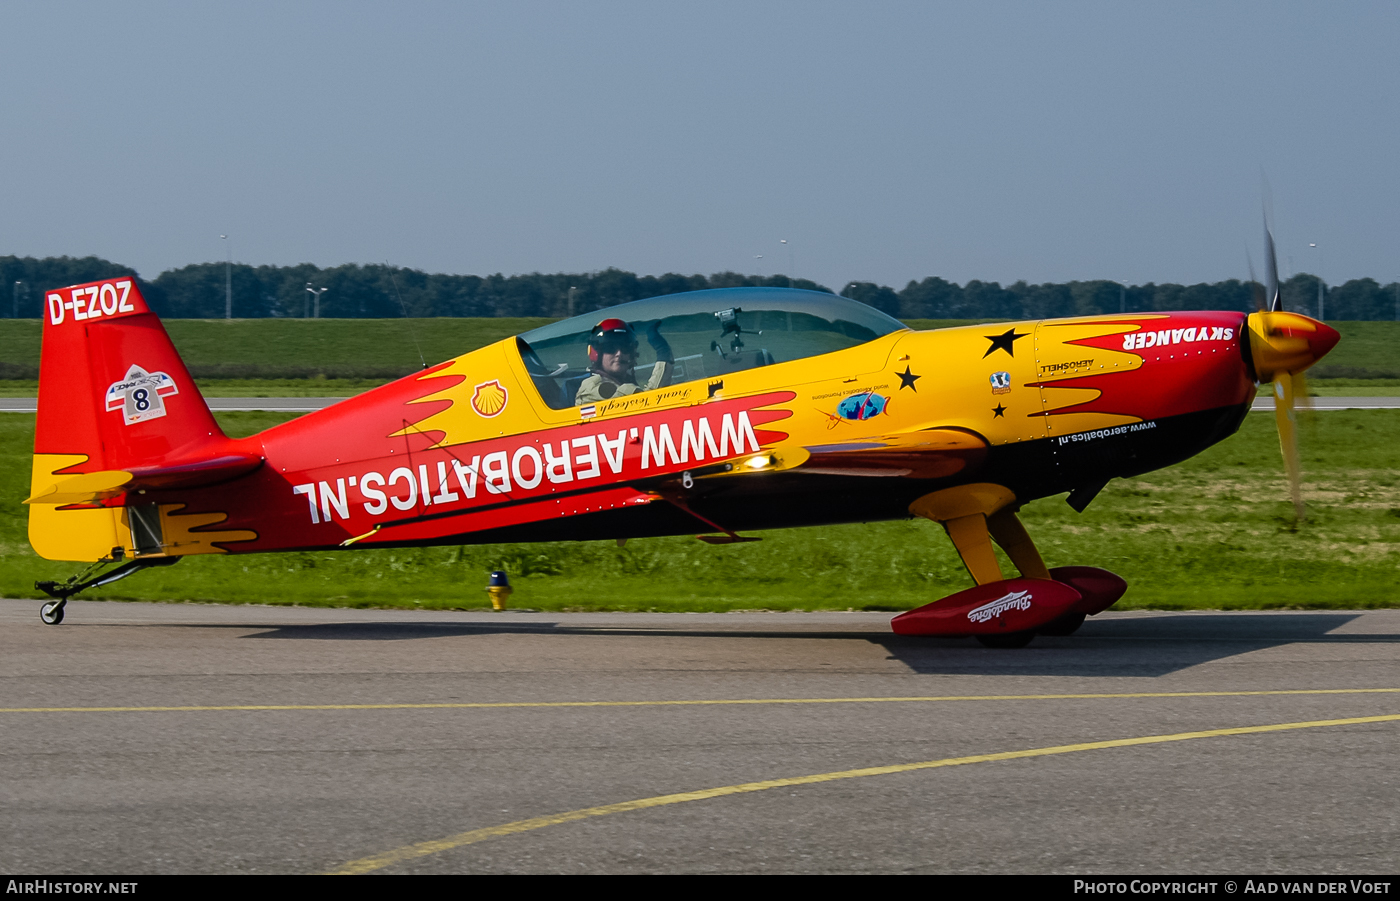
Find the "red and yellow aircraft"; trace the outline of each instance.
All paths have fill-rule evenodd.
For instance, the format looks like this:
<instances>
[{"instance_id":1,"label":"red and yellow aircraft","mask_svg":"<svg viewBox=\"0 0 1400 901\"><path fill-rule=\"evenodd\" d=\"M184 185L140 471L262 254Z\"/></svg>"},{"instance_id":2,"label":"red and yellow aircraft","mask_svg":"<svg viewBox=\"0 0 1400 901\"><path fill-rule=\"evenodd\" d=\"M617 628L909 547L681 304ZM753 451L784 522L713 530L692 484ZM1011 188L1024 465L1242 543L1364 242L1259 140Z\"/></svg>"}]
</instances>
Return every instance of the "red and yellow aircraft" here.
<instances>
[{"instance_id":1,"label":"red and yellow aircraft","mask_svg":"<svg viewBox=\"0 0 1400 901\"><path fill-rule=\"evenodd\" d=\"M895 632L971 636L995 646L1023 646L1035 633L1066 634L1120 597L1126 584L1111 573L1087 567L1047 568L1015 513L1029 500L1065 492L1080 511L1112 477L1129 477L1182 461L1237 431L1261 382L1274 382L1287 411L1291 379L1333 348L1339 334L1320 322L1276 308L1245 316L1237 312L1138 313L914 331L871 307L830 294L784 289L709 290L645 300L562 321L477 350L246 439L226 438L134 280L118 278L47 293L29 523L30 543L43 558L117 565L102 576L39 585L54 597L41 611L45 622L61 622L65 600L78 591L190 555L531 541L621 539L692 533L714 543L745 541L740 531L921 516L943 524L977 586L894 618ZM615 331L650 335L667 365L642 354L633 383L586 396L579 386L598 371L595 325L602 316L624 321ZM1004 549L1020 576L1004 578L991 540Z\"/></svg>"}]
</instances>

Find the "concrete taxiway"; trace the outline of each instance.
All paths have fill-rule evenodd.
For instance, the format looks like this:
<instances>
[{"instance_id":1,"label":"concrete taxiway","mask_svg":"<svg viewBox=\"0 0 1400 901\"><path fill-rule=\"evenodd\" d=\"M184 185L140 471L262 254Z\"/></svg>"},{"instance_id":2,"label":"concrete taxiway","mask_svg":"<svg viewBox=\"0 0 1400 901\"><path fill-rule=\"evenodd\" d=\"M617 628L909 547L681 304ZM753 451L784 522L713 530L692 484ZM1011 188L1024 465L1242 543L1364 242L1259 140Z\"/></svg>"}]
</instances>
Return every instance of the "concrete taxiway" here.
<instances>
[{"instance_id":1,"label":"concrete taxiway","mask_svg":"<svg viewBox=\"0 0 1400 901\"><path fill-rule=\"evenodd\" d=\"M987 650L969 641L894 637L882 613L676 615L435 612L72 602L61 627L41 624L36 600L1 600L0 617L0 871L29 874L409 872L730 872L1393 873L1400 859L1400 610L1242 613L1105 613L1068 638L1041 638L1024 650Z\"/></svg>"}]
</instances>

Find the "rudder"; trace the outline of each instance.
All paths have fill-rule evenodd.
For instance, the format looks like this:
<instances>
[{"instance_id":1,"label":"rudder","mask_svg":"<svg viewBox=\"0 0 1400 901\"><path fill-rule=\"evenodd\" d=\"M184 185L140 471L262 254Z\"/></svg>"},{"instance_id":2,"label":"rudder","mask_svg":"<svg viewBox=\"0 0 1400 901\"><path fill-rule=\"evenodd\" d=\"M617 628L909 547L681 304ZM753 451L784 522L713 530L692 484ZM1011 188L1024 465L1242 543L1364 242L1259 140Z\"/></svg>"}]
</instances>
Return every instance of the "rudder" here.
<instances>
[{"instance_id":1,"label":"rudder","mask_svg":"<svg viewBox=\"0 0 1400 901\"><path fill-rule=\"evenodd\" d=\"M227 449L228 440L219 428L158 317L147 307L134 278L115 278L53 291L46 294L30 504L29 537L37 553L49 559L94 560L111 555L114 548L141 551L139 536L134 540L126 507L98 506L102 501L119 495L145 471L166 472L173 468L207 467Z\"/></svg>"}]
</instances>

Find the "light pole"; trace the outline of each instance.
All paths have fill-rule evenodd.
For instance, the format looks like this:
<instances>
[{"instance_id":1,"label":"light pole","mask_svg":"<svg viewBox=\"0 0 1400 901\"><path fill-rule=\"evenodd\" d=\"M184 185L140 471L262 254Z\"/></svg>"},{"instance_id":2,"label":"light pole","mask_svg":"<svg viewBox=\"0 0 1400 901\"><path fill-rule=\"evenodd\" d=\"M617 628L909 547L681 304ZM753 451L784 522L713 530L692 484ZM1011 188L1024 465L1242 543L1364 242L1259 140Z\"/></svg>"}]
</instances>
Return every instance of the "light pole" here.
<instances>
[{"instance_id":1,"label":"light pole","mask_svg":"<svg viewBox=\"0 0 1400 901\"><path fill-rule=\"evenodd\" d=\"M15 280L13 288L13 303L12 318L19 319L19 304L20 288L22 284L22 280Z\"/></svg>"},{"instance_id":2,"label":"light pole","mask_svg":"<svg viewBox=\"0 0 1400 901\"><path fill-rule=\"evenodd\" d=\"M789 274L790 288L796 279L794 249L787 239L780 239L780 244L785 245L789 252Z\"/></svg>"},{"instance_id":3,"label":"light pole","mask_svg":"<svg viewBox=\"0 0 1400 901\"><path fill-rule=\"evenodd\" d=\"M1309 247L1318 249L1320 254L1318 281L1318 321L1324 321L1325 303L1323 274L1325 270L1325 251L1316 243L1310 243Z\"/></svg>"},{"instance_id":4,"label":"light pole","mask_svg":"<svg viewBox=\"0 0 1400 901\"><path fill-rule=\"evenodd\" d=\"M314 313L312 318L319 319L319 307L321 295L329 289L325 288L316 289L308 282L305 290L310 293L314 299Z\"/></svg>"},{"instance_id":5,"label":"light pole","mask_svg":"<svg viewBox=\"0 0 1400 901\"><path fill-rule=\"evenodd\" d=\"M571 286L568 291L568 307L567 309L568 317L571 318L575 315L575 299L577 288L576 286Z\"/></svg>"},{"instance_id":6,"label":"light pole","mask_svg":"<svg viewBox=\"0 0 1400 901\"><path fill-rule=\"evenodd\" d=\"M855 299L852 289L857 286L860 282L852 281L843 288L841 295L849 298L850 299Z\"/></svg>"},{"instance_id":7,"label":"light pole","mask_svg":"<svg viewBox=\"0 0 1400 901\"><path fill-rule=\"evenodd\" d=\"M763 259L763 255L759 254L754 257L756 262L755 264L757 271L757 275L760 280L763 278L762 273L762 265L760 261Z\"/></svg>"},{"instance_id":8,"label":"light pole","mask_svg":"<svg viewBox=\"0 0 1400 901\"><path fill-rule=\"evenodd\" d=\"M227 242L227 235L221 233L220 238L225 242L226 252L226 320L231 320L232 301L231 300L231 247Z\"/></svg>"}]
</instances>

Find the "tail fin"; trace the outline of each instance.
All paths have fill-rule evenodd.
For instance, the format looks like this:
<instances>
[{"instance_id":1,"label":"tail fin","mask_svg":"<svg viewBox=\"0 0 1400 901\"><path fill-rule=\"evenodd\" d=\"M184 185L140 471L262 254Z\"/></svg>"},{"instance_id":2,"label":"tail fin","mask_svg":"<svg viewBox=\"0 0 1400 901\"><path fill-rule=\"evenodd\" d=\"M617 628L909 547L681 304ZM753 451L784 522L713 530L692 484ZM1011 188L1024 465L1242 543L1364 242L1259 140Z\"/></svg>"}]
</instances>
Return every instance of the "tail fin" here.
<instances>
[{"instance_id":1,"label":"tail fin","mask_svg":"<svg viewBox=\"0 0 1400 901\"><path fill-rule=\"evenodd\" d=\"M30 503L30 541L39 554L50 559L92 560L125 554L164 554L159 537L143 526L142 515L128 515L125 507L138 512L147 489L204 484L228 479L257 467L261 460L231 449L158 318L148 308L133 278L118 278L48 292L46 300Z\"/></svg>"},{"instance_id":2,"label":"tail fin","mask_svg":"<svg viewBox=\"0 0 1400 901\"><path fill-rule=\"evenodd\" d=\"M85 455L95 469L120 469L195 452L200 446L225 440L157 316L149 310L134 279L115 279L49 292L46 298L35 449L36 454Z\"/></svg>"}]
</instances>

